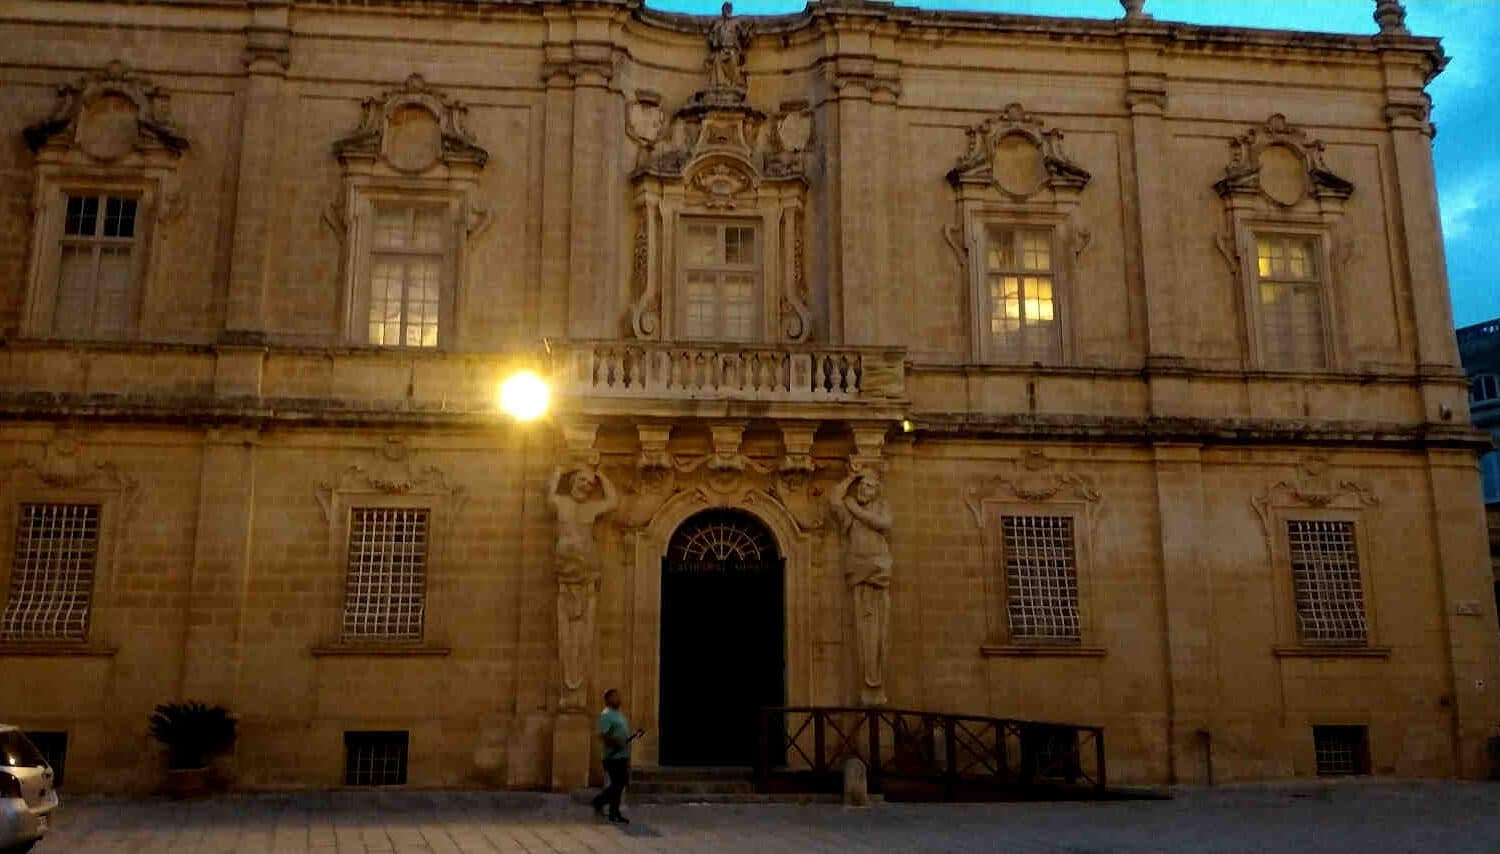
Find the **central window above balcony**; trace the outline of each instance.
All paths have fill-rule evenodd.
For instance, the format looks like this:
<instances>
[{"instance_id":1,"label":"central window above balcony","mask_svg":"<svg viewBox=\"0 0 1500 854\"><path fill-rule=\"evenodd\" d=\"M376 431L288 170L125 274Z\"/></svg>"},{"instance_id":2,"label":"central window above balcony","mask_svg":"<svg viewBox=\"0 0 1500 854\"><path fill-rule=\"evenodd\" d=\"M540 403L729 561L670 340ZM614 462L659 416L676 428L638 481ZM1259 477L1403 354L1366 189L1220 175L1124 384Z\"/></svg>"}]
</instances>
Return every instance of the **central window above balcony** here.
<instances>
[{"instance_id":1,"label":"central window above balcony","mask_svg":"<svg viewBox=\"0 0 1500 854\"><path fill-rule=\"evenodd\" d=\"M762 301L762 272L758 223L750 220L723 220L685 218L681 225L679 328L684 339L724 341L750 341L756 339L760 323L760 305Z\"/></svg>"}]
</instances>

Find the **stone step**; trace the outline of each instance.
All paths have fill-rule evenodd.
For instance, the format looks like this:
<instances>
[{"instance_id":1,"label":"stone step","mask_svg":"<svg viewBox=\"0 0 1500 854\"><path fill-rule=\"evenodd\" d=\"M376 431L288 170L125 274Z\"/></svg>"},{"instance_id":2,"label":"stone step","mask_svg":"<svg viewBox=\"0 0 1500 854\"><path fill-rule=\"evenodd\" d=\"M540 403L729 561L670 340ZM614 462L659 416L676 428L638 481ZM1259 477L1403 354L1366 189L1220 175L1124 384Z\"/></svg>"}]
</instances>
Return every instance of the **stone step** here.
<instances>
[{"instance_id":1,"label":"stone step","mask_svg":"<svg viewBox=\"0 0 1500 854\"><path fill-rule=\"evenodd\" d=\"M752 780L752 769L740 766L648 766L631 768L632 779L646 781L686 779L693 780L723 779L736 780Z\"/></svg>"},{"instance_id":2,"label":"stone step","mask_svg":"<svg viewBox=\"0 0 1500 854\"><path fill-rule=\"evenodd\" d=\"M628 788L630 792L637 794L746 794L755 792L755 785L749 780L679 779L633 780Z\"/></svg>"}]
</instances>

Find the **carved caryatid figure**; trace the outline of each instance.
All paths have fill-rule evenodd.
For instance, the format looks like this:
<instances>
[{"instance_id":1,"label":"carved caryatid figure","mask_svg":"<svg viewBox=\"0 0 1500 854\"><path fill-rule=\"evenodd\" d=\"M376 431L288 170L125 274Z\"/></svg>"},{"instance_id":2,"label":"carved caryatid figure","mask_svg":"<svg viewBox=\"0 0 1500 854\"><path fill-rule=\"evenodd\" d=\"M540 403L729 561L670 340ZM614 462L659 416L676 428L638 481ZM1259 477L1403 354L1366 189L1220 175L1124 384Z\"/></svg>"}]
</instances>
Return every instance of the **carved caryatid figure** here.
<instances>
[{"instance_id":1,"label":"carved caryatid figure","mask_svg":"<svg viewBox=\"0 0 1500 854\"><path fill-rule=\"evenodd\" d=\"M710 81L710 89L729 89L742 92L747 88L743 69L744 53L748 49L753 31L752 25L744 20L732 19L732 4L726 1L721 7L721 16L710 27L707 34L709 53L707 63Z\"/></svg>"},{"instance_id":2,"label":"carved caryatid figure","mask_svg":"<svg viewBox=\"0 0 1500 854\"><path fill-rule=\"evenodd\" d=\"M889 589L892 566L889 535L893 522L890 504L882 495L881 483L875 474L857 467L829 493L829 501L845 540L844 572L853 597L858 661L861 684L861 701L867 705L883 705L886 701L883 679L888 640L889 616Z\"/></svg>"},{"instance_id":3,"label":"carved caryatid figure","mask_svg":"<svg viewBox=\"0 0 1500 854\"><path fill-rule=\"evenodd\" d=\"M557 610L559 645L562 670L561 707L568 709L583 709L586 669L594 628L594 620L600 576L600 562L593 524L618 506L618 494L612 482L600 470L581 467L570 470L556 469L549 484L548 495L558 519L556 549L558 592ZM565 493L559 490L565 475L570 475ZM595 496L596 486L601 495Z\"/></svg>"}]
</instances>

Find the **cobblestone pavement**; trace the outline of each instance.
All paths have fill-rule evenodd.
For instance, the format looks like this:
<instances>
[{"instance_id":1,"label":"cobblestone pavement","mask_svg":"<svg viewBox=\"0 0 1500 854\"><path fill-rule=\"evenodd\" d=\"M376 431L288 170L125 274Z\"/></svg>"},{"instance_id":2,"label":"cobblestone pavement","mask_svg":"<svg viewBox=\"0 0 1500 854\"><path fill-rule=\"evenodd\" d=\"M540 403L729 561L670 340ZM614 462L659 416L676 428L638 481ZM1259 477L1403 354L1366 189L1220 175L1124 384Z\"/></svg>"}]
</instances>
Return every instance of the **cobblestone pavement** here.
<instances>
[{"instance_id":1,"label":"cobblestone pavement","mask_svg":"<svg viewBox=\"0 0 1500 854\"><path fill-rule=\"evenodd\" d=\"M303 854L494 852L854 852L1144 852L1149 851L1500 852L1500 784L1440 782L1359 782L1186 790L1172 800L1056 803L949 804L880 804L860 811L835 805L639 805L630 812L634 823L624 830L595 820L588 808L557 796L518 793L458 792L343 792L232 796L198 802L90 797L67 798L53 834L36 849L38 854L61 852L239 852Z\"/></svg>"}]
</instances>

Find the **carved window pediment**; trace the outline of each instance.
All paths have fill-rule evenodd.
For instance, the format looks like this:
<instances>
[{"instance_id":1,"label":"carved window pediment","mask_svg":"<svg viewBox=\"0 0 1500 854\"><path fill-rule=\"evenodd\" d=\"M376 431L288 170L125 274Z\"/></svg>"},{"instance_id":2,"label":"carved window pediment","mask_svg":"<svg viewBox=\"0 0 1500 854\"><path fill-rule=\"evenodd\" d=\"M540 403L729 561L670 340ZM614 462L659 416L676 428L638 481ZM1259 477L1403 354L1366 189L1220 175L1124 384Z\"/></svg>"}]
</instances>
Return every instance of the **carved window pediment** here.
<instances>
[{"instance_id":1,"label":"carved window pediment","mask_svg":"<svg viewBox=\"0 0 1500 854\"><path fill-rule=\"evenodd\" d=\"M1024 200L1046 190L1077 193L1086 187L1091 177L1090 173L1067 156L1062 149L1063 133L1056 129L1047 129L1042 121L1024 110L1020 104L1011 103L1003 112L967 129L968 148L947 176L955 188L964 185L995 188L1013 199Z\"/></svg>"},{"instance_id":2,"label":"carved window pediment","mask_svg":"<svg viewBox=\"0 0 1500 854\"><path fill-rule=\"evenodd\" d=\"M1355 190L1353 184L1333 172L1324 161L1325 144L1292 125L1279 113L1229 141L1233 157L1214 186L1224 205L1225 223L1214 239L1231 272L1239 279L1247 364L1274 370L1321 370L1338 365L1347 357L1338 320L1342 311L1340 286L1355 242L1342 221L1345 203ZM1293 342L1283 329L1314 330L1300 342Z\"/></svg>"},{"instance_id":3,"label":"carved window pediment","mask_svg":"<svg viewBox=\"0 0 1500 854\"><path fill-rule=\"evenodd\" d=\"M1259 194L1282 207L1293 207L1309 197L1343 200L1349 198L1354 189L1353 184L1330 170L1323 160L1324 142L1309 137L1304 130L1291 126L1283 114L1271 115L1264 124L1253 128L1231 141L1233 157L1224 177L1215 184L1215 190L1223 197L1238 194Z\"/></svg>"},{"instance_id":4,"label":"carved window pediment","mask_svg":"<svg viewBox=\"0 0 1500 854\"><path fill-rule=\"evenodd\" d=\"M26 300L20 325L25 335L116 339L135 336L152 296L160 240L158 227L175 220L185 207L178 172L189 141L169 118L167 92L117 62L60 87L52 115L22 131L27 145L35 153L34 228Z\"/></svg>"},{"instance_id":5,"label":"carved window pediment","mask_svg":"<svg viewBox=\"0 0 1500 854\"><path fill-rule=\"evenodd\" d=\"M375 346L431 346L455 350L460 344L459 306L466 296L467 243L488 225L493 217L479 190L480 177L489 156L462 124L467 108L414 74L401 87L364 100L360 126L334 143L333 150L344 170L342 192L325 210L324 221L344 245L343 336L352 343ZM397 257L413 248L425 256L418 271L410 255ZM428 290L433 280L437 284L435 302Z\"/></svg>"},{"instance_id":6,"label":"carved window pediment","mask_svg":"<svg viewBox=\"0 0 1500 854\"><path fill-rule=\"evenodd\" d=\"M353 161L376 161L401 174L421 174L437 166L482 168L490 157L462 124L468 108L460 102L432 89L421 76L413 74L402 87L362 101L363 114L360 126L334 144L335 153L346 166Z\"/></svg>"},{"instance_id":7,"label":"carved window pediment","mask_svg":"<svg viewBox=\"0 0 1500 854\"><path fill-rule=\"evenodd\" d=\"M168 96L161 88L130 72L122 62L112 62L106 68L59 87L57 105L49 118L26 128L23 133L28 146L37 153L50 148L61 154L77 151L93 162L113 163L134 154L144 158L174 160L188 148L188 140L172 123L168 115Z\"/></svg>"},{"instance_id":8,"label":"carved window pediment","mask_svg":"<svg viewBox=\"0 0 1500 854\"><path fill-rule=\"evenodd\" d=\"M804 268L804 215L807 187L805 160L813 139L813 117L806 101L787 102L770 118L745 102L742 92L707 90L697 93L669 119L656 92L641 91L626 109L626 134L638 145L637 167L632 175L636 220L631 252L631 329L638 338L650 339L691 337L683 322L686 227L708 215L742 220L759 235L753 296L755 329L748 341L806 340L812 332L812 313Z\"/></svg>"}]
</instances>

